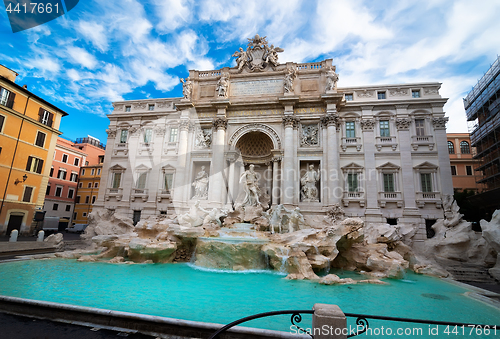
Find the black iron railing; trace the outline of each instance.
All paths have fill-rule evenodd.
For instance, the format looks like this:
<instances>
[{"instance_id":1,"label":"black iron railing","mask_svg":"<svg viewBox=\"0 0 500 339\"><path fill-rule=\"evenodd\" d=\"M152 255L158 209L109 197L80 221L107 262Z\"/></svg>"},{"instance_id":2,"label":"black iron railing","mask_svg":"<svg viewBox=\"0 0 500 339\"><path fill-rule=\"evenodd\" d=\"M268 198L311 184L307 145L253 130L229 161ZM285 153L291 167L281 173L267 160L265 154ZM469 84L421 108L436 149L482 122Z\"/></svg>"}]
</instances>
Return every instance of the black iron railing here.
<instances>
[{"instance_id":1,"label":"black iron railing","mask_svg":"<svg viewBox=\"0 0 500 339\"><path fill-rule=\"evenodd\" d=\"M356 333L351 333L347 332L347 338L356 336L366 332L369 327L368 319L423 324L434 325L451 326L460 333L460 329L467 336L466 329L473 333L479 329L484 332L486 330L490 331L491 333L500 334L500 325L473 324L469 323L450 322L418 319L381 316L367 315L351 313L344 313L346 317L356 318ZM257 314L240 319L226 325L210 336L209 339L213 339L218 338L220 334L237 325L252 320L271 316L291 314L291 324L295 326L297 330L309 335L314 338L313 333L297 325L303 320L301 314L314 314L314 310L285 310L283 311L276 311Z\"/></svg>"}]
</instances>

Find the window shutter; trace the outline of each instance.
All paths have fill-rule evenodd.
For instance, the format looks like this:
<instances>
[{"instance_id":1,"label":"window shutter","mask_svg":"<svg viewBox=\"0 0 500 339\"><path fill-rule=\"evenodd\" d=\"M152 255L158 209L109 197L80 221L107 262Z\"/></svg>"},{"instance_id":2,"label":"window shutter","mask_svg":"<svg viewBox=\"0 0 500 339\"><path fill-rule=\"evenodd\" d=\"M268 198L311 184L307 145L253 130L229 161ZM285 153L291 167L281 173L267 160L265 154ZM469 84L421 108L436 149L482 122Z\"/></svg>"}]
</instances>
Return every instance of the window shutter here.
<instances>
[{"instance_id":1,"label":"window shutter","mask_svg":"<svg viewBox=\"0 0 500 339\"><path fill-rule=\"evenodd\" d=\"M42 172L43 164L44 160L39 159L38 165L36 171L39 174L43 173Z\"/></svg>"},{"instance_id":2,"label":"window shutter","mask_svg":"<svg viewBox=\"0 0 500 339\"><path fill-rule=\"evenodd\" d=\"M49 127L52 127L53 123L53 114L51 113L49 113L49 116L47 124Z\"/></svg>"},{"instance_id":3,"label":"window shutter","mask_svg":"<svg viewBox=\"0 0 500 339\"><path fill-rule=\"evenodd\" d=\"M6 105L8 108L12 108L14 103L15 96L16 94L12 92L10 92L9 95L8 100Z\"/></svg>"},{"instance_id":4,"label":"window shutter","mask_svg":"<svg viewBox=\"0 0 500 339\"><path fill-rule=\"evenodd\" d=\"M66 178L67 172L63 172L63 178L61 179L66 180Z\"/></svg>"},{"instance_id":5,"label":"window shutter","mask_svg":"<svg viewBox=\"0 0 500 339\"><path fill-rule=\"evenodd\" d=\"M33 189L32 187L26 187L25 190L23 197L23 202L31 202L31 197Z\"/></svg>"},{"instance_id":6,"label":"window shutter","mask_svg":"<svg viewBox=\"0 0 500 339\"><path fill-rule=\"evenodd\" d=\"M39 121L41 122L43 117L44 111L44 109L40 107L39 110L38 114L39 116Z\"/></svg>"},{"instance_id":7,"label":"window shutter","mask_svg":"<svg viewBox=\"0 0 500 339\"><path fill-rule=\"evenodd\" d=\"M30 155L28 158L26 169L26 171L30 171L33 158Z\"/></svg>"}]
</instances>

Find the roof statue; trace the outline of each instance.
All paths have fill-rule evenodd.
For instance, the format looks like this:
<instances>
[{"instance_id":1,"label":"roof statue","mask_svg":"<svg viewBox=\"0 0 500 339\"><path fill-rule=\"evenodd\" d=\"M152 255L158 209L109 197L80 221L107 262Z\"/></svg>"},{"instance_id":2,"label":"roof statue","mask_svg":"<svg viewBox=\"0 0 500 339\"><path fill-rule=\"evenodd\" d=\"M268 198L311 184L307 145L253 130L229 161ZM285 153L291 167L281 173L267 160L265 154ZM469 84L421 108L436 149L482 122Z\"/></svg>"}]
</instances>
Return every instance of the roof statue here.
<instances>
[{"instance_id":1,"label":"roof statue","mask_svg":"<svg viewBox=\"0 0 500 339\"><path fill-rule=\"evenodd\" d=\"M249 43L248 43L246 51L240 47L232 56L237 58L236 60L238 71L241 72L246 65L250 71L263 71L268 65L275 67L279 65L278 58L278 54L284 51L282 48L273 46L269 47L265 36L261 37L257 34L252 38L248 38Z\"/></svg>"}]
</instances>

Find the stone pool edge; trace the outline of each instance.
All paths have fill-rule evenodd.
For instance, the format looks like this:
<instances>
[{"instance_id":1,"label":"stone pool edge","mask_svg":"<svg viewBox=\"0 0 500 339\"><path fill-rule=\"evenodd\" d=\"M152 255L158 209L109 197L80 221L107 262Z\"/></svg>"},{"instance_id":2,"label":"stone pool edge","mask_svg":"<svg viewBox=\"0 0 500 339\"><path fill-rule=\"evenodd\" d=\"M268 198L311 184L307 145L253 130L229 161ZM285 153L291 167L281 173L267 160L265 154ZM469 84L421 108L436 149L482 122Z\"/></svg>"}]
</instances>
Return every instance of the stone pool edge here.
<instances>
[{"instance_id":1,"label":"stone pool edge","mask_svg":"<svg viewBox=\"0 0 500 339\"><path fill-rule=\"evenodd\" d=\"M485 303L500 310L500 294L490 291L481 288L448 278L441 278L442 280L460 287L470 291L464 293L464 295L475 300ZM497 297L499 300L492 299Z\"/></svg>"},{"instance_id":2,"label":"stone pool edge","mask_svg":"<svg viewBox=\"0 0 500 339\"><path fill-rule=\"evenodd\" d=\"M224 325L163 317L88 307L34 300L0 295L0 312L5 313L72 324L118 330L125 332L138 332L150 335L173 335L183 337L206 338ZM231 337L244 339L257 338L311 338L306 335L300 335L279 331L237 326L228 331Z\"/></svg>"}]
</instances>

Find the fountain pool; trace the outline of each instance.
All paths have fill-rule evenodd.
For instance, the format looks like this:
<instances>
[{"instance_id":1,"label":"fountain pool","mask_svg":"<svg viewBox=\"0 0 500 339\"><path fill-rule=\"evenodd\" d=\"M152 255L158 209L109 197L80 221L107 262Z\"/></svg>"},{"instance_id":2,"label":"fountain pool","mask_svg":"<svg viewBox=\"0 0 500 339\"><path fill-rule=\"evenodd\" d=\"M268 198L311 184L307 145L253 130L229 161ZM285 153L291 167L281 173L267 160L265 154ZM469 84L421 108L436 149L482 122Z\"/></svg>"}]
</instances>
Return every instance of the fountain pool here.
<instances>
[{"instance_id":1,"label":"fountain pool","mask_svg":"<svg viewBox=\"0 0 500 339\"><path fill-rule=\"evenodd\" d=\"M308 281L290 281L272 271L243 272L202 270L187 264L112 264L100 262L87 263L64 259L52 259L9 262L0 264L0 295L115 310L189 320L224 324L255 313L288 309L311 309L314 303L338 304L344 312L472 323L495 324L500 318L500 310L465 296L466 289L436 278L408 273L406 280L386 280L390 285L357 284L353 285L333 285L327 286ZM290 331L289 317L283 316L255 320L243 325L257 328ZM391 322L390 327L414 328L420 325ZM303 327L311 327L311 316L304 316ZM377 327L390 324L372 320L369 325ZM423 329L423 339L428 331L428 325L421 325ZM343 277L356 278L355 273L348 272ZM349 324L354 324L354 319L348 319ZM495 338L492 334L483 338Z\"/></svg>"}]
</instances>

